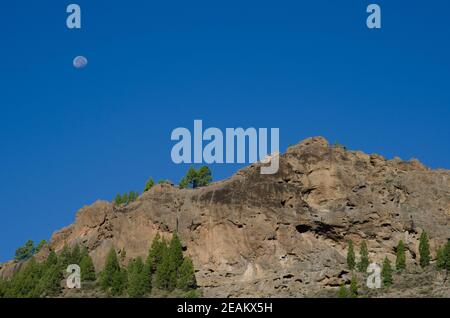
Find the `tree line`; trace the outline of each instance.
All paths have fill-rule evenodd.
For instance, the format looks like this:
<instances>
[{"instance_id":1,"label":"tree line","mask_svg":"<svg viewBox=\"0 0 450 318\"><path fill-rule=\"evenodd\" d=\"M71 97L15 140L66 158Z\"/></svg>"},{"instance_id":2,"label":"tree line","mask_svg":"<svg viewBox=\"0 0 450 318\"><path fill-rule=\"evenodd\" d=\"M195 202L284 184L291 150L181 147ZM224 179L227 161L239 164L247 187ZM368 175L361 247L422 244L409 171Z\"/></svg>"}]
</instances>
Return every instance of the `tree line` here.
<instances>
[{"instance_id":1,"label":"tree line","mask_svg":"<svg viewBox=\"0 0 450 318\"><path fill-rule=\"evenodd\" d=\"M180 181L179 185L178 185L180 189L192 188L193 189L200 187L206 186L212 182L212 172L207 166L203 166L198 169L192 167L188 170L186 174ZM116 205L127 205L137 200L140 196L139 192L132 191L122 194L118 193L112 202ZM144 188L144 192L149 191L155 184L154 180L151 176L147 181ZM168 181L165 180L159 180L157 184L161 184Z\"/></svg>"},{"instance_id":2,"label":"tree line","mask_svg":"<svg viewBox=\"0 0 450 318\"><path fill-rule=\"evenodd\" d=\"M157 234L153 241L147 257L145 261L140 257L131 260L126 268L121 266L116 252L113 248L109 251L103 271L99 274L99 287L106 293L111 296L122 296L127 295L133 298L142 297L149 294L154 287L161 290L171 292L177 289L185 292L188 297L198 294L195 291L197 287L193 263L189 257L183 256L182 245L178 235L175 233L169 243Z\"/></svg>"},{"instance_id":3,"label":"tree line","mask_svg":"<svg viewBox=\"0 0 450 318\"><path fill-rule=\"evenodd\" d=\"M362 241L359 254L360 258L357 263L354 250L353 241L348 241L347 258L347 265L349 269L353 271L356 270L365 274L371 262L369 258L369 254L366 242ZM427 233L424 230L421 234L419 241L419 263L422 268L426 268L430 265L431 257L429 241ZM450 271L450 240L445 244L438 248L436 255L436 270L446 270ZM399 274L406 269L406 263L405 244L401 239L396 246L396 253L395 270L397 274ZM385 257L382 264L381 273L381 282L383 287L387 288L393 284L393 268L389 259ZM342 284L338 292L338 297L343 298L356 298L358 295L358 284L356 275L353 273L349 288Z\"/></svg>"},{"instance_id":4,"label":"tree line","mask_svg":"<svg viewBox=\"0 0 450 318\"><path fill-rule=\"evenodd\" d=\"M56 296L62 291L61 283L64 278L64 274L69 264L78 264L81 269L81 279L84 281L95 281L96 277L95 270L92 260L86 248L75 245L71 250L66 244L58 256L52 249L49 253L46 259L42 262L38 263L33 255L26 261L22 263L22 268L15 272L9 280L0 279L0 297L11 298L29 298L52 297Z\"/></svg>"},{"instance_id":5,"label":"tree line","mask_svg":"<svg viewBox=\"0 0 450 318\"><path fill-rule=\"evenodd\" d=\"M79 265L81 270L81 279L83 283L89 282L98 287L109 296L118 297L126 296L134 298L143 297L150 294L153 287L165 291L172 292L176 289L182 291L186 297L195 297L199 296L192 260L188 257L183 256L182 244L176 233L168 243L158 233L152 243L145 263L141 257L130 260L127 267L122 266L116 252L113 248L109 251L103 270L97 276L92 259L85 247L81 247L77 244L70 249L66 244L58 255L54 251L50 251L46 260L39 263L32 255L27 261L22 262L23 266L20 270L16 271L10 279L0 279L0 298L29 298L52 297L58 296L62 290L62 285L68 265L73 264ZM124 259L125 253L124 249L121 254Z\"/></svg>"}]
</instances>

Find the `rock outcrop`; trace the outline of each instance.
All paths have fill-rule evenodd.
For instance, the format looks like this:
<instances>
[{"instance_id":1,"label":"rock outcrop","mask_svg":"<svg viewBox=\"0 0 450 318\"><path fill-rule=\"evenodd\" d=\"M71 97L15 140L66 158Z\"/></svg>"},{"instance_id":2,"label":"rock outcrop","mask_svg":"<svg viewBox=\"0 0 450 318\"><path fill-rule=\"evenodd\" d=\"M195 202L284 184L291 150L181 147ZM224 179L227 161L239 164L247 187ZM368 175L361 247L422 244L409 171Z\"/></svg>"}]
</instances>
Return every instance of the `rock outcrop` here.
<instances>
[{"instance_id":1,"label":"rock outcrop","mask_svg":"<svg viewBox=\"0 0 450 318\"><path fill-rule=\"evenodd\" d=\"M274 175L260 175L260 162L241 170L229 179L196 190L181 190L168 183L156 185L131 204L119 207L103 200L82 208L77 214L75 223L55 233L50 242L51 247L58 251L66 244L80 243L88 248L98 270L102 268L108 250L113 246L119 251L126 250L126 259L147 254L152 239L158 232L167 237L176 230L185 244L186 253L193 257L198 282L206 296L246 296L300 297L336 287L349 278L349 274L345 269L347 240L353 240L357 248L361 240L366 240L372 260L380 262L385 256L394 260L396 243L402 239L406 244L408 262L413 265L418 262L418 238L423 229L430 235L431 251L450 238L450 170L430 170L417 161L388 160L378 155L370 155L331 145L322 137L314 137L289 148L280 158L280 171ZM6 274L7 265L0 272Z\"/></svg>"}]
</instances>

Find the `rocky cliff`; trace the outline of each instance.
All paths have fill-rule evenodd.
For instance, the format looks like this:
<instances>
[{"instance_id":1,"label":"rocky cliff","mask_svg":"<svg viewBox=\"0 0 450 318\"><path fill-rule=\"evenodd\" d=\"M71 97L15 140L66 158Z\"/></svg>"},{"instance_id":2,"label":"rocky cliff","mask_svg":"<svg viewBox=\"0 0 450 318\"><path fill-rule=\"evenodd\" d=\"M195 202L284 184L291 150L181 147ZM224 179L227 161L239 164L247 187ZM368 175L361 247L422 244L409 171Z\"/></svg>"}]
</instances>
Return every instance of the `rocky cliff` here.
<instances>
[{"instance_id":1,"label":"rocky cliff","mask_svg":"<svg viewBox=\"0 0 450 318\"><path fill-rule=\"evenodd\" d=\"M280 158L280 171L274 175L260 175L260 163L242 169L229 179L199 189L181 190L168 183L155 186L130 205L118 207L101 200L77 212L75 223L55 233L50 242L51 247L59 251L65 243L79 243L88 247L97 269L101 269L109 249L113 246L119 251L126 250L126 259L146 255L152 239L158 232L168 237L176 230L185 244L186 253L194 259L197 279L206 296L296 296L300 297L331 290L350 277L345 269L347 240L352 240L357 247L362 240L366 240L372 260L380 262L386 256L394 261L396 245L400 239L406 242L408 263L412 266L418 262L418 237L423 229L429 234L433 256L436 247L450 238L450 170L430 170L417 161L388 160L378 155L370 155L336 146L330 146L325 139L316 136L289 148Z\"/></svg>"}]
</instances>

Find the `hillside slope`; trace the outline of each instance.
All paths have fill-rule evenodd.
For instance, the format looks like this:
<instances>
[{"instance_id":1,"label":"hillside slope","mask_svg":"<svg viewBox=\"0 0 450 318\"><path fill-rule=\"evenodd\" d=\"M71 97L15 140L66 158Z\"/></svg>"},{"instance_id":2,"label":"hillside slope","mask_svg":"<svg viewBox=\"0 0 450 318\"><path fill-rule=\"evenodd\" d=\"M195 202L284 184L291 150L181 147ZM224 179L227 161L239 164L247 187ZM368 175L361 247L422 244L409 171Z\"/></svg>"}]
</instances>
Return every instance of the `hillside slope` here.
<instances>
[{"instance_id":1,"label":"hillside slope","mask_svg":"<svg viewBox=\"0 0 450 318\"><path fill-rule=\"evenodd\" d=\"M127 206L118 207L108 202L99 201L78 211L75 223L53 234L50 246L58 251L65 243L85 245L89 250L97 270L101 269L109 249L113 246L119 251L126 250L126 260L138 256L145 256L153 238L158 232L167 237L176 230L185 244L186 252L194 261L198 283L206 296L237 297L272 296L298 297L331 293L344 281L348 281L350 275L346 269L346 244L351 239L357 247L363 239L367 241L371 259L380 263L385 256L394 261L396 245L400 239L406 242L408 266L414 268L418 261L418 238L423 229L429 233L432 255L438 246L450 238L450 170L430 170L417 161L386 160L382 157L331 146L322 137L314 137L291 147L280 157L280 172L275 175L260 175L260 164L255 164L241 170L229 179L196 190L181 190L168 183L157 185ZM0 275L7 276L15 266L11 263L0 268ZM441 285L449 284L447 279L442 279Z\"/></svg>"}]
</instances>

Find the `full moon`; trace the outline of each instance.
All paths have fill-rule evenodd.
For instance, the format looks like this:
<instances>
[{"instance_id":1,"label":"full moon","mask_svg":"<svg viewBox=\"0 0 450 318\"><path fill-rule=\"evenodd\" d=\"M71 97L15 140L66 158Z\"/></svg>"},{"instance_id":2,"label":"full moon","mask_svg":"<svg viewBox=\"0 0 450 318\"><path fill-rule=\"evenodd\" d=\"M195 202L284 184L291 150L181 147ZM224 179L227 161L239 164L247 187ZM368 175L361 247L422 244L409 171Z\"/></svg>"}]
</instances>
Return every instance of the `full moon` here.
<instances>
[{"instance_id":1,"label":"full moon","mask_svg":"<svg viewBox=\"0 0 450 318\"><path fill-rule=\"evenodd\" d=\"M88 63L88 60L83 56L78 56L74 58L73 62L73 66L78 69L80 69L86 67Z\"/></svg>"}]
</instances>

